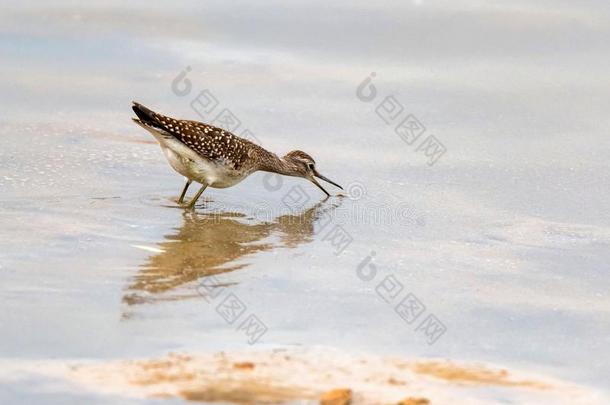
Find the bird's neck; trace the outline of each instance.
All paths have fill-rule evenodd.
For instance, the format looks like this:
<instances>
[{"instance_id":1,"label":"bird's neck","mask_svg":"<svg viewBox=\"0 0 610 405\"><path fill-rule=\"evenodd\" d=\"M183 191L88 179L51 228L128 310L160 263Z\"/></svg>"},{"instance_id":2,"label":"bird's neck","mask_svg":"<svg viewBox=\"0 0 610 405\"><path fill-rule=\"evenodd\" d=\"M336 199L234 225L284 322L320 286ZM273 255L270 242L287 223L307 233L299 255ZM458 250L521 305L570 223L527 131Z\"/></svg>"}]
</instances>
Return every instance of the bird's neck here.
<instances>
[{"instance_id":1,"label":"bird's neck","mask_svg":"<svg viewBox=\"0 0 610 405\"><path fill-rule=\"evenodd\" d=\"M281 174L281 175L294 176L296 175L297 168L295 164L285 159L278 156L274 153L268 151L261 147L257 152L258 156L258 165L257 170L264 171Z\"/></svg>"}]
</instances>

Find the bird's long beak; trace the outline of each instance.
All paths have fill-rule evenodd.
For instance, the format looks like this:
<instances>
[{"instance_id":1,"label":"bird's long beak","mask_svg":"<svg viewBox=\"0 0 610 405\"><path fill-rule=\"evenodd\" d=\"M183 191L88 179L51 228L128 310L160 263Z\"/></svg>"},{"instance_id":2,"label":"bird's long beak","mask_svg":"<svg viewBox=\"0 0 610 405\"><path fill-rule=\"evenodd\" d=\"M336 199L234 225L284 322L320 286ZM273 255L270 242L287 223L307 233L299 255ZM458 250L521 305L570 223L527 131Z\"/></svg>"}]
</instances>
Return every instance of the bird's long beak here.
<instances>
[{"instance_id":1,"label":"bird's long beak","mask_svg":"<svg viewBox=\"0 0 610 405\"><path fill-rule=\"evenodd\" d=\"M327 196L328 197L330 197L330 195L319 183L314 177L310 177L309 180L313 183L324 192Z\"/></svg>"},{"instance_id":2,"label":"bird's long beak","mask_svg":"<svg viewBox=\"0 0 610 405\"><path fill-rule=\"evenodd\" d=\"M315 173L314 171L314 176L331 184L341 189L343 189L341 186L333 181L322 175L316 171ZM328 196L330 196L330 194L318 183L314 177L313 176L310 180L318 187Z\"/></svg>"},{"instance_id":3,"label":"bird's long beak","mask_svg":"<svg viewBox=\"0 0 610 405\"><path fill-rule=\"evenodd\" d=\"M315 173L314 171L314 176L331 184L343 190L342 186L341 186L333 181L322 175L316 171Z\"/></svg>"}]
</instances>

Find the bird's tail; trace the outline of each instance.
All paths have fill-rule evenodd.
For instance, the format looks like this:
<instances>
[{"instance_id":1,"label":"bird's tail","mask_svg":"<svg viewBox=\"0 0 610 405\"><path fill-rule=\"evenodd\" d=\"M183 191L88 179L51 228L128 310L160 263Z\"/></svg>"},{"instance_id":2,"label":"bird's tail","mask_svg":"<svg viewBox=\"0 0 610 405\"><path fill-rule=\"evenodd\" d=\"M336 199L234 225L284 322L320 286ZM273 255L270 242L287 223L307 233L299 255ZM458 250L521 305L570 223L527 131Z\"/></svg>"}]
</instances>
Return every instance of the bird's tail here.
<instances>
[{"instance_id":1,"label":"bird's tail","mask_svg":"<svg viewBox=\"0 0 610 405\"><path fill-rule=\"evenodd\" d=\"M163 129L161 120L162 116L158 114L144 106L136 102L133 102L132 108L138 119L133 120L139 123L157 128Z\"/></svg>"}]
</instances>

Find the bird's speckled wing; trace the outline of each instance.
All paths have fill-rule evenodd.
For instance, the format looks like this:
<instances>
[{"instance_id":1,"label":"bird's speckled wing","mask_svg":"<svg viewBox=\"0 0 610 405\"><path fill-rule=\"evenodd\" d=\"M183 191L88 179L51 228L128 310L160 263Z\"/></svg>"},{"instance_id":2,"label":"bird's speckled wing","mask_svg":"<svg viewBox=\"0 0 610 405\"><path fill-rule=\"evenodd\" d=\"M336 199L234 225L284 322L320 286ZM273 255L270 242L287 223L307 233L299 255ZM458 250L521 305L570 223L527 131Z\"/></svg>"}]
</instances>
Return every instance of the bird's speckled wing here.
<instances>
[{"instance_id":1,"label":"bird's speckled wing","mask_svg":"<svg viewBox=\"0 0 610 405\"><path fill-rule=\"evenodd\" d=\"M241 170L246 163L251 159L248 153L254 144L229 132L217 127L194 121L176 120L172 120L173 127L170 127L167 131L202 156L210 160L218 162L237 170Z\"/></svg>"},{"instance_id":2,"label":"bird's speckled wing","mask_svg":"<svg viewBox=\"0 0 610 405\"><path fill-rule=\"evenodd\" d=\"M244 170L252 162L251 155L259 146L220 128L196 121L179 120L156 113L136 103L133 108L139 118L147 124L151 125L167 132L206 159L219 163L237 170Z\"/></svg>"}]
</instances>

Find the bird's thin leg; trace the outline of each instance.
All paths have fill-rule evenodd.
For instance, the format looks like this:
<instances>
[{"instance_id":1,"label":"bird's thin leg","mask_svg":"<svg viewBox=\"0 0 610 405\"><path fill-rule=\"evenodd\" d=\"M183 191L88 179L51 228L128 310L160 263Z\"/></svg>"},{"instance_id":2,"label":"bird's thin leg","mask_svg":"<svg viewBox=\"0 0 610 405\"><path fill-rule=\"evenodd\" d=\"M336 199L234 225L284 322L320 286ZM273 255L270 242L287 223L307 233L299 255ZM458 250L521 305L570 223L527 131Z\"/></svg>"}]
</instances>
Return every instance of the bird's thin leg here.
<instances>
[{"instance_id":1,"label":"bird's thin leg","mask_svg":"<svg viewBox=\"0 0 610 405\"><path fill-rule=\"evenodd\" d=\"M190 202L187 207L192 209L195 205L197 201L203 192L207 187L207 184L204 184L196 194Z\"/></svg>"},{"instance_id":2,"label":"bird's thin leg","mask_svg":"<svg viewBox=\"0 0 610 405\"><path fill-rule=\"evenodd\" d=\"M179 204L183 203L184 199L184 198L189 187L193 180L187 179L187 181L179 198L178 201Z\"/></svg>"}]
</instances>

